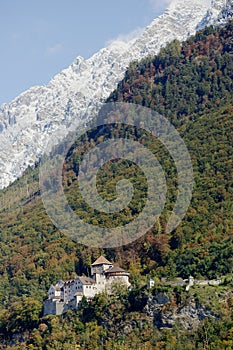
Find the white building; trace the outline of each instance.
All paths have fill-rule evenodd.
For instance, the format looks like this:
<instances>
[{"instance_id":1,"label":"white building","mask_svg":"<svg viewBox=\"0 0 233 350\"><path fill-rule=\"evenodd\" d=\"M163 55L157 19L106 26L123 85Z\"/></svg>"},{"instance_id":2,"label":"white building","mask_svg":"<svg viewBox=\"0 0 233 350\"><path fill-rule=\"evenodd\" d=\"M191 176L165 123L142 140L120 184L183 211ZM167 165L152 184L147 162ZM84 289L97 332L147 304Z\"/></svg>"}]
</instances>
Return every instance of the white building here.
<instances>
[{"instance_id":1,"label":"white building","mask_svg":"<svg viewBox=\"0 0 233 350\"><path fill-rule=\"evenodd\" d=\"M97 294L104 291L111 293L111 286L113 282L118 281L125 284L128 288L130 286L129 279L129 273L117 266L115 266L104 257L100 256L91 266L91 277L82 276L66 281L58 281L56 285L49 288L48 295L48 299L44 303L44 315L51 314L60 314L69 309L76 309L78 308L84 295L89 300L93 298Z\"/></svg>"}]
</instances>

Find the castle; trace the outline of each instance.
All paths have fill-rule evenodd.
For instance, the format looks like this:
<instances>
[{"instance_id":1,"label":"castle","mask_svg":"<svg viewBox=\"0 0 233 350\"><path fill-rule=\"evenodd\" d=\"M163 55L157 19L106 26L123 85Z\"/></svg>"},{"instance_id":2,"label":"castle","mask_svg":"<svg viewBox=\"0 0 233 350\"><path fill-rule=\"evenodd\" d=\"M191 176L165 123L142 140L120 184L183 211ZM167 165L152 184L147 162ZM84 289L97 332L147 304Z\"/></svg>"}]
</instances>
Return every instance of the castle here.
<instances>
[{"instance_id":1,"label":"castle","mask_svg":"<svg viewBox=\"0 0 233 350\"><path fill-rule=\"evenodd\" d=\"M130 286L129 279L129 273L119 267L114 265L104 257L100 256L91 266L91 277L81 276L64 282L61 280L57 282L55 286L53 285L49 288L48 295L48 299L44 301L43 305L44 309L44 316L49 314L60 315L65 311L71 309L78 309L80 306L80 302L84 296L88 300L92 299L97 294L106 291L107 293L111 293L111 289L112 283L118 281L125 284L128 288Z\"/></svg>"}]
</instances>

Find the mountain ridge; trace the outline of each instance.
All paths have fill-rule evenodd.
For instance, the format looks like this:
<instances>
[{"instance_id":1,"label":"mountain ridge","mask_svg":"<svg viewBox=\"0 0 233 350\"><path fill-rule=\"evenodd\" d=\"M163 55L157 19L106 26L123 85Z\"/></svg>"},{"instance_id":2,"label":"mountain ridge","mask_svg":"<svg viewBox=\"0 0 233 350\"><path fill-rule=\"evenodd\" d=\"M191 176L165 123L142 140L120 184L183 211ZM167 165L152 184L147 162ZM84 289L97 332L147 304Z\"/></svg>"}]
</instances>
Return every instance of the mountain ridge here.
<instances>
[{"instance_id":1,"label":"mountain ridge","mask_svg":"<svg viewBox=\"0 0 233 350\"><path fill-rule=\"evenodd\" d=\"M80 56L67 68L53 78L47 86L37 86L31 88L14 99L9 105L3 104L0 110L0 142L1 146L0 167L0 188L4 188L21 175L28 166L33 166L48 149L48 140L56 145L68 132L86 123L100 107L103 100L116 88L118 83L123 77L127 67L131 61L140 59L149 55L158 53L159 49L172 39L184 40L198 29L210 23L221 22L221 14L226 8L226 0L217 0L212 2L211 9L198 0L185 2L180 0L173 2L167 10L150 24L140 36L128 42L116 41L112 43L107 47L102 49L86 61Z\"/></svg>"}]
</instances>

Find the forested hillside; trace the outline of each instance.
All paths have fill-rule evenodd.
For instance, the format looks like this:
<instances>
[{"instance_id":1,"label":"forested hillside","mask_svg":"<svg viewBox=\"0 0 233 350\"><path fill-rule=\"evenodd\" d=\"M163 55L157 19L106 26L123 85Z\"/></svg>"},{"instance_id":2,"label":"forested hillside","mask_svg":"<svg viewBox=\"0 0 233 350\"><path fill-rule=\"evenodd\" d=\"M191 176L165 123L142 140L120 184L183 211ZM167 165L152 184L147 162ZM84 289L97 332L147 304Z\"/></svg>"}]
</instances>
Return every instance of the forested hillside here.
<instances>
[{"instance_id":1,"label":"forested hillside","mask_svg":"<svg viewBox=\"0 0 233 350\"><path fill-rule=\"evenodd\" d=\"M124 79L107 101L135 103L151 108L168 118L175 126L183 138L190 153L194 170L194 189L191 205L183 221L177 229L169 235L165 231L167 221L174 204L177 193L177 176L174 164L166 149L156 140L151 140L144 131L117 125L90 133L80 138L71 149L64 170L64 186L70 204L87 222L111 226L113 218L120 225L135 217L145 203L146 183L143 174L135 171L135 166L126 161L110 162L102 168L98 182L98 187L103 197L111 200L115 195L115 183L126 175L129 180L137 173L137 178L133 180L137 190L131 204L116 217L96 216L94 211L84 203L79 193L77 178L80 160L87 150L112 135L118 136L127 134L129 138L136 138L154 152L165 170L168 189L167 201L160 219L146 236L127 246L104 251L79 245L60 233L51 222L45 211L40 196L38 181L38 169L29 169L22 178L0 193L0 302L2 306L0 313L0 330L3 348L17 332L21 334L14 342L21 341L23 345L4 347L10 349L131 349L133 344L149 349L184 349L231 349L233 321L229 313L232 309L231 281L233 244L232 239L233 221L232 217L233 181L232 163L233 155L233 21L221 29L207 28L182 44L177 41L172 42L155 57L151 57L131 64ZM191 274L198 278L213 278L226 275L225 285L218 290L195 290L193 297L197 303L209 303L208 307L214 309L217 321L209 320L200 324L197 332L182 330L177 325L172 332L165 330L159 332L155 325L153 330L146 314L141 312L149 297L144 289L147 275L153 276L158 282L163 276L171 279L179 276L186 278ZM91 263L100 253L104 253L108 259L116 261L131 272L131 281L135 289L131 292L124 292L116 299L104 296L96 298L90 307L84 303L82 311L76 314L70 313L61 318L49 317L41 320L42 301L51 283L71 277L75 273L87 273ZM172 310L188 302L189 297L182 291L167 290L160 286L162 292L171 293L171 302L168 307ZM123 330L122 319L129 325ZM209 333L206 341L206 328ZM122 336L127 332L127 337Z\"/></svg>"}]
</instances>

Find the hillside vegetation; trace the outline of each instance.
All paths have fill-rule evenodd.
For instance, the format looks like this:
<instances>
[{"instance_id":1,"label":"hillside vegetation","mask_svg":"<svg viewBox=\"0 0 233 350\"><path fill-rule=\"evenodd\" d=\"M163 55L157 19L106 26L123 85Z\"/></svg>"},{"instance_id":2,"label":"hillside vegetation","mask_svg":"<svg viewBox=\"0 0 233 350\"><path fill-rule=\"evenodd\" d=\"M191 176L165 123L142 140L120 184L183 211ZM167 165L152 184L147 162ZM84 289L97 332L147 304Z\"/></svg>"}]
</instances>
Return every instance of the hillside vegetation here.
<instances>
[{"instance_id":1,"label":"hillside vegetation","mask_svg":"<svg viewBox=\"0 0 233 350\"><path fill-rule=\"evenodd\" d=\"M168 187L167 201L160 219L146 236L127 246L103 251L78 245L56 229L45 212L40 195L38 181L38 167L28 170L22 178L0 193L0 334L2 338L2 349L131 349L133 344L142 349L185 349L202 349L232 349L233 322L230 312L232 312L231 283L227 283L224 300L220 305L216 291L211 307L216 304L218 322L211 319L200 324L198 332L181 330L177 325L172 331L152 329L146 315L137 307L131 305L132 296L128 291L117 300L96 298L92 306L84 305L86 312L70 313L60 318L54 317L41 318L42 302L50 285L60 279L68 279L75 273L87 273L91 263L100 253L129 270L138 300L143 299L143 288L147 274L157 278L166 277L171 279L177 276L186 278L191 274L198 278L212 278L232 275L232 254L233 250L232 233L233 174L232 170L233 140L233 21L224 27L219 29L207 28L181 44L177 41L172 42L155 57L150 57L140 62L133 62L127 71L124 79L107 101L134 103L151 108L168 118L177 129L184 140L192 158L195 182L191 205L183 221L177 229L169 235L165 233L166 225L177 196L177 176L174 163L166 150L157 140L153 140L142 130L116 125L94 131L81 137L70 150L64 169L64 185L66 194L73 209L89 222L106 226L125 223L137 216L145 202L147 188L144 175L132 163L125 161L107 163L101 170L98 180L98 188L102 196L107 199L116 198L115 185L118 180L126 177L133 180L135 195L128 207L117 216L98 215L85 204L79 192L77 178L79 164L85 152L109 137L126 136L138 140L153 151L164 169ZM120 319L129 323L127 338L122 336ZM176 308L180 301L171 290L173 297L170 308ZM9 338L20 333L14 341L22 344L10 346ZM204 297L198 289L195 296L196 300ZM207 300L210 293L207 288L204 294ZM111 321L106 321L107 314ZM181 292L182 298L187 299Z\"/></svg>"}]
</instances>

